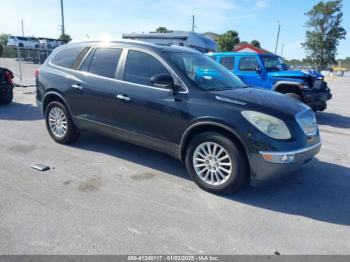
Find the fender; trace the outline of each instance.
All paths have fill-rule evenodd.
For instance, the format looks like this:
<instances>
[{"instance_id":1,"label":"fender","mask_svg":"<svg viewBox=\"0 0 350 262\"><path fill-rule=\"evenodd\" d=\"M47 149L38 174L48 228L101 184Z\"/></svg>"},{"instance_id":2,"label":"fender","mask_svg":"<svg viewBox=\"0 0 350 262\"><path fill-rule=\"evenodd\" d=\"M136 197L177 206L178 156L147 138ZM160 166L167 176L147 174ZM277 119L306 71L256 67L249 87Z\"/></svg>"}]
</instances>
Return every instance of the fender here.
<instances>
[{"instance_id":1,"label":"fender","mask_svg":"<svg viewBox=\"0 0 350 262\"><path fill-rule=\"evenodd\" d=\"M49 95L54 95L58 97L64 102L67 107L69 112L71 112L70 107L66 100L58 91L52 90L51 91L45 92L45 93L42 100L43 110L43 111L45 114L44 109L45 102L46 100Z\"/></svg>"},{"instance_id":2,"label":"fender","mask_svg":"<svg viewBox=\"0 0 350 262\"><path fill-rule=\"evenodd\" d=\"M300 88L301 83L290 81L278 81L276 82L275 82L272 88L272 90L276 91L275 90L279 87L278 86L282 84L285 85L292 85L297 87Z\"/></svg>"},{"instance_id":3,"label":"fender","mask_svg":"<svg viewBox=\"0 0 350 262\"><path fill-rule=\"evenodd\" d=\"M222 128L230 133L240 142L244 149L246 154L248 155L247 152L249 152L246 146L246 143L244 143L242 138L239 136L237 132L228 126L224 124L208 120L206 121L200 121L193 124L188 127L183 134L180 143L180 160L182 157L182 153L185 145L186 139L187 141L188 136L193 128L195 128L199 126L210 126Z\"/></svg>"}]
</instances>

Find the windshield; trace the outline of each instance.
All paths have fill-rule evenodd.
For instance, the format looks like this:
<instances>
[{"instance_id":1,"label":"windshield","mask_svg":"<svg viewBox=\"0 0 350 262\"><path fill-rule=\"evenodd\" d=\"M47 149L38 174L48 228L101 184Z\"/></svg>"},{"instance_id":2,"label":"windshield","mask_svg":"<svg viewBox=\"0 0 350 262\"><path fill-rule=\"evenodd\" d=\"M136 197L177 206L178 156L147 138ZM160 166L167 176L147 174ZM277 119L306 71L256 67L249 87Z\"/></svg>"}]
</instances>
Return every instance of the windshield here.
<instances>
[{"instance_id":1,"label":"windshield","mask_svg":"<svg viewBox=\"0 0 350 262\"><path fill-rule=\"evenodd\" d=\"M244 87L244 83L237 77L225 68L205 55L192 53L167 53L172 62L188 77L190 81L203 90L208 91L218 91L231 89L235 89Z\"/></svg>"},{"instance_id":2,"label":"windshield","mask_svg":"<svg viewBox=\"0 0 350 262\"><path fill-rule=\"evenodd\" d=\"M262 59L264 63L264 67L265 67L267 71L281 71L288 70L288 68L284 61L281 57L275 56L262 56Z\"/></svg>"}]
</instances>

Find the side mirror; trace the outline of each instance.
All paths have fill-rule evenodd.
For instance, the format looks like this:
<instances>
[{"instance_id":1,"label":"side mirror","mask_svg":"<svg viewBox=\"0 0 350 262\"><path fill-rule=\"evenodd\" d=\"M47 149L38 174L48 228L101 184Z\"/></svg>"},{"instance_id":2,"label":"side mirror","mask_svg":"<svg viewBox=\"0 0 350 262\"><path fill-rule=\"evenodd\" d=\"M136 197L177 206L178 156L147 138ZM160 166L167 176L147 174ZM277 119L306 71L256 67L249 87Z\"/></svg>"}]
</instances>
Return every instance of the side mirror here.
<instances>
[{"instance_id":1,"label":"side mirror","mask_svg":"<svg viewBox=\"0 0 350 262\"><path fill-rule=\"evenodd\" d=\"M258 74L260 74L262 72L262 68L258 65L257 64L255 69Z\"/></svg>"},{"instance_id":2,"label":"side mirror","mask_svg":"<svg viewBox=\"0 0 350 262\"><path fill-rule=\"evenodd\" d=\"M151 84L156 87L162 88L166 88L173 89L174 87L174 80L172 76L168 74L158 74L151 77Z\"/></svg>"}]
</instances>

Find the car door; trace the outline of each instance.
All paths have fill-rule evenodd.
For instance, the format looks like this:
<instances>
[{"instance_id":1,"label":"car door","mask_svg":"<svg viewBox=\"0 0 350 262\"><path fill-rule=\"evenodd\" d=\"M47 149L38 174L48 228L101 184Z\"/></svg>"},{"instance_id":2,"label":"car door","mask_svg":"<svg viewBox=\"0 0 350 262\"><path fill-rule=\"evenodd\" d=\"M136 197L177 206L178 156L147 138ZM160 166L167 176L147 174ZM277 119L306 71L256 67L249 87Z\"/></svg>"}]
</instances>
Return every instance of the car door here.
<instances>
[{"instance_id":1,"label":"car door","mask_svg":"<svg viewBox=\"0 0 350 262\"><path fill-rule=\"evenodd\" d=\"M218 62L226 68L233 73L234 72L235 58L234 56L220 56Z\"/></svg>"},{"instance_id":2,"label":"car door","mask_svg":"<svg viewBox=\"0 0 350 262\"><path fill-rule=\"evenodd\" d=\"M74 76L68 81L71 87L69 97L72 113L79 118L111 126L114 126L115 120L115 115L118 111L116 98L115 96L119 83L115 78L118 65L122 52L122 48L102 47L92 48L80 66L73 74Z\"/></svg>"},{"instance_id":3,"label":"car door","mask_svg":"<svg viewBox=\"0 0 350 262\"><path fill-rule=\"evenodd\" d=\"M257 56L240 56L239 58L237 75L246 85L264 88L268 87L267 84L264 70Z\"/></svg>"},{"instance_id":4,"label":"car door","mask_svg":"<svg viewBox=\"0 0 350 262\"><path fill-rule=\"evenodd\" d=\"M123 80L121 85L117 92L117 96L119 99L119 109L122 113L118 115L118 119L117 126L130 130L143 135L151 139L160 139L164 141L171 141L176 135L177 126L182 125L183 118L181 112L181 108L185 105L185 100L177 97L171 89L165 88L158 88L151 85L151 77L158 74L165 73L171 74L168 66L155 55L148 52L129 49L125 57L126 61L123 68L121 78Z\"/></svg>"}]
</instances>

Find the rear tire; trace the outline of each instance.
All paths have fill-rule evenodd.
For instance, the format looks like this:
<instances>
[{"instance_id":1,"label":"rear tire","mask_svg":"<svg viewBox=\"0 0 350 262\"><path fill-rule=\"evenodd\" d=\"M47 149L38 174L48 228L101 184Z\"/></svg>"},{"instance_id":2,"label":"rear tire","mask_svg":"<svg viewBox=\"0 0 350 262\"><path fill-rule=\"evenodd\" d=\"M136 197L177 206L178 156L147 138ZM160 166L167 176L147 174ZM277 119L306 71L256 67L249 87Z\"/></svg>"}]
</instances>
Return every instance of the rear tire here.
<instances>
[{"instance_id":1,"label":"rear tire","mask_svg":"<svg viewBox=\"0 0 350 262\"><path fill-rule=\"evenodd\" d=\"M79 136L79 132L75 126L72 120L69 112L66 106L60 102L56 101L52 101L47 107L45 111L45 115L46 125L48 132L55 142L62 144L68 144L74 142Z\"/></svg>"},{"instance_id":2,"label":"rear tire","mask_svg":"<svg viewBox=\"0 0 350 262\"><path fill-rule=\"evenodd\" d=\"M0 103L3 104L10 104L13 100L13 88L10 88L9 92L8 90L8 95L6 97L2 98L0 98Z\"/></svg>"},{"instance_id":3,"label":"rear tire","mask_svg":"<svg viewBox=\"0 0 350 262\"><path fill-rule=\"evenodd\" d=\"M195 183L204 190L214 193L227 193L239 190L247 181L249 177L248 170L249 170L247 162L243 152L239 149L233 141L219 133L213 132L205 132L198 135L191 140L187 148L185 162L187 171L192 177Z\"/></svg>"}]
</instances>

